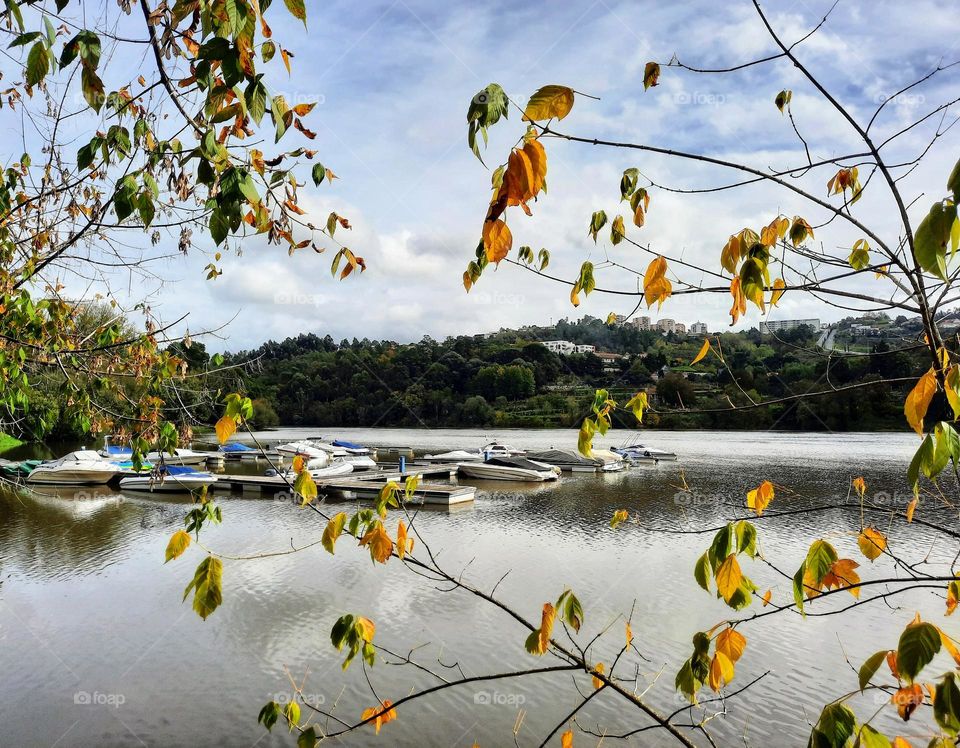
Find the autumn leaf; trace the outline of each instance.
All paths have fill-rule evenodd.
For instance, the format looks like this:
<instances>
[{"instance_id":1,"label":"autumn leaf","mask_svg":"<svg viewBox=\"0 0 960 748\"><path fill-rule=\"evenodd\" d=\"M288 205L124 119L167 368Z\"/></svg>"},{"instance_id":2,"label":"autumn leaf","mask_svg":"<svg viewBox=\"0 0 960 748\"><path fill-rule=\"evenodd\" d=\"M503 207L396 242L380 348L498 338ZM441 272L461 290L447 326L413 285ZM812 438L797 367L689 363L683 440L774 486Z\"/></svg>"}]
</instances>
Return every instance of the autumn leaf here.
<instances>
[{"instance_id":1,"label":"autumn leaf","mask_svg":"<svg viewBox=\"0 0 960 748\"><path fill-rule=\"evenodd\" d=\"M785 281L781 278L777 278L774 282L773 289L770 302L772 306L776 306L783 295L785 293L786 287Z\"/></svg>"},{"instance_id":2,"label":"autumn leaf","mask_svg":"<svg viewBox=\"0 0 960 748\"><path fill-rule=\"evenodd\" d=\"M859 587L853 585L858 585L860 581L860 576L854 571L860 565L851 559L839 559L832 564L829 572L822 578L822 584L828 589L840 589L849 588L850 593L855 597L859 597Z\"/></svg>"},{"instance_id":3,"label":"autumn leaf","mask_svg":"<svg viewBox=\"0 0 960 748\"><path fill-rule=\"evenodd\" d=\"M901 688L892 695L891 702L897 706L898 713L903 721L908 721L915 710L923 703L924 696L921 684L915 683Z\"/></svg>"},{"instance_id":4,"label":"autumn leaf","mask_svg":"<svg viewBox=\"0 0 960 748\"><path fill-rule=\"evenodd\" d=\"M692 360L691 365L695 365L703 359L711 349L711 344L709 338L706 338L703 343L703 344L695 358Z\"/></svg>"},{"instance_id":5,"label":"autumn leaf","mask_svg":"<svg viewBox=\"0 0 960 748\"><path fill-rule=\"evenodd\" d=\"M603 687L604 683L601 679L594 675L592 679L592 683L595 690ZM594 671L598 674L603 675L605 668L603 663L599 663L595 666Z\"/></svg>"},{"instance_id":6,"label":"autumn leaf","mask_svg":"<svg viewBox=\"0 0 960 748\"><path fill-rule=\"evenodd\" d=\"M861 499L864 498L866 490L866 485L865 481L862 477L858 477L852 480L852 485L853 487Z\"/></svg>"},{"instance_id":7,"label":"autumn leaf","mask_svg":"<svg viewBox=\"0 0 960 748\"><path fill-rule=\"evenodd\" d=\"M907 397L904 404L904 414L909 425L922 437L924 431L923 421L931 401L937 390L937 380L935 370L931 367L918 381Z\"/></svg>"},{"instance_id":8,"label":"autumn leaf","mask_svg":"<svg viewBox=\"0 0 960 748\"><path fill-rule=\"evenodd\" d=\"M659 309L672 292L672 284L665 276L668 268L666 260L662 256L658 256L649 265L645 273L643 287L645 300L649 309L656 301Z\"/></svg>"},{"instance_id":9,"label":"autumn leaf","mask_svg":"<svg viewBox=\"0 0 960 748\"><path fill-rule=\"evenodd\" d=\"M732 662L723 652L717 651L711 661L709 671L709 685L713 691L718 692L723 684L727 684L733 680L734 676L734 666Z\"/></svg>"},{"instance_id":10,"label":"autumn leaf","mask_svg":"<svg viewBox=\"0 0 960 748\"><path fill-rule=\"evenodd\" d=\"M555 118L561 120L570 112L574 103L574 91L569 87L558 85L546 85L536 91L531 97L525 109L523 117L523 121L541 121Z\"/></svg>"},{"instance_id":11,"label":"autumn leaf","mask_svg":"<svg viewBox=\"0 0 960 748\"><path fill-rule=\"evenodd\" d=\"M619 525L628 520L629 515L627 510L616 510L613 515L610 522L610 527L615 530Z\"/></svg>"},{"instance_id":12,"label":"autumn leaf","mask_svg":"<svg viewBox=\"0 0 960 748\"><path fill-rule=\"evenodd\" d=\"M887 542L885 536L878 530L871 527L863 528L863 530L858 537L858 545L863 555L872 561L879 557L886 547Z\"/></svg>"},{"instance_id":13,"label":"autumn leaf","mask_svg":"<svg viewBox=\"0 0 960 748\"><path fill-rule=\"evenodd\" d=\"M494 221L485 221L483 229L483 243L488 262L498 263L507 256L512 246L512 235L509 228L504 221L498 219Z\"/></svg>"},{"instance_id":14,"label":"autumn leaf","mask_svg":"<svg viewBox=\"0 0 960 748\"><path fill-rule=\"evenodd\" d=\"M729 602L732 597L739 587L742 579L742 573L735 554L730 553L727 557L716 571L716 580L718 590L725 601Z\"/></svg>"},{"instance_id":15,"label":"autumn leaf","mask_svg":"<svg viewBox=\"0 0 960 748\"><path fill-rule=\"evenodd\" d=\"M732 663L736 663L742 655L746 646L746 637L731 627L724 630L717 636L716 643L716 651L723 653Z\"/></svg>"},{"instance_id":16,"label":"autumn leaf","mask_svg":"<svg viewBox=\"0 0 960 748\"><path fill-rule=\"evenodd\" d=\"M361 721L373 720L369 723L374 726L376 735L378 734L382 726L397 718L396 709L392 707L392 702L389 700L384 700L381 704L376 707L367 708L362 712Z\"/></svg>"},{"instance_id":17,"label":"autumn leaf","mask_svg":"<svg viewBox=\"0 0 960 748\"><path fill-rule=\"evenodd\" d=\"M628 620L625 624L625 631L626 647L629 648L632 644L633 639L633 635L632 628Z\"/></svg>"},{"instance_id":18,"label":"autumn leaf","mask_svg":"<svg viewBox=\"0 0 960 748\"><path fill-rule=\"evenodd\" d=\"M790 102L792 98L792 90L781 90L775 98L775 104L780 112L783 113L785 108Z\"/></svg>"},{"instance_id":19,"label":"autumn leaf","mask_svg":"<svg viewBox=\"0 0 960 748\"><path fill-rule=\"evenodd\" d=\"M566 730L561 736L561 748L573 748L573 730Z\"/></svg>"},{"instance_id":20,"label":"autumn leaf","mask_svg":"<svg viewBox=\"0 0 960 748\"><path fill-rule=\"evenodd\" d=\"M333 554L335 549L335 544L342 532L348 516L344 512L340 512L328 521L321 538L322 545L329 553Z\"/></svg>"},{"instance_id":21,"label":"autumn leaf","mask_svg":"<svg viewBox=\"0 0 960 748\"><path fill-rule=\"evenodd\" d=\"M918 503L918 499L914 497L908 504L906 511L906 518L908 523L911 523Z\"/></svg>"},{"instance_id":22,"label":"autumn leaf","mask_svg":"<svg viewBox=\"0 0 960 748\"><path fill-rule=\"evenodd\" d=\"M772 590L768 589L764 594L762 600L762 607L766 607L769 604L772 597Z\"/></svg>"},{"instance_id":23,"label":"autumn leaf","mask_svg":"<svg viewBox=\"0 0 960 748\"><path fill-rule=\"evenodd\" d=\"M774 498L775 493L773 484L769 481L765 480L757 488L747 492L746 504L748 508L755 510L757 516L761 516L764 511Z\"/></svg>"},{"instance_id":24,"label":"autumn leaf","mask_svg":"<svg viewBox=\"0 0 960 748\"><path fill-rule=\"evenodd\" d=\"M382 523L378 521L361 539L359 543L360 546L368 546L372 560L380 563L385 564L392 554L394 545L383 527Z\"/></svg>"},{"instance_id":25,"label":"autumn leaf","mask_svg":"<svg viewBox=\"0 0 960 748\"><path fill-rule=\"evenodd\" d=\"M219 444L224 444L236 432L237 422L235 417L223 416L216 423L215 428Z\"/></svg>"},{"instance_id":26,"label":"autumn leaf","mask_svg":"<svg viewBox=\"0 0 960 748\"><path fill-rule=\"evenodd\" d=\"M398 555L402 560L406 554L412 551L414 543L414 539L412 537L408 537L406 526L401 519L398 524L396 546Z\"/></svg>"},{"instance_id":27,"label":"autumn leaf","mask_svg":"<svg viewBox=\"0 0 960 748\"><path fill-rule=\"evenodd\" d=\"M658 63L652 61L645 64L643 82L644 86L644 90L648 90L650 87L658 85L660 73L660 67Z\"/></svg>"},{"instance_id":28,"label":"autumn leaf","mask_svg":"<svg viewBox=\"0 0 960 748\"><path fill-rule=\"evenodd\" d=\"M184 553L191 542L191 538L189 534L182 529L175 532L171 537L168 543L165 554L165 563L171 560L174 560Z\"/></svg>"},{"instance_id":29,"label":"autumn leaf","mask_svg":"<svg viewBox=\"0 0 960 748\"><path fill-rule=\"evenodd\" d=\"M548 602L543 605L542 612L542 618L540 628L533 631L528 637L525 643L525 648L529 653L537 655L542 655L547 651L552 632L556 612L554 606Z\"/></svg>"}]
</instances>

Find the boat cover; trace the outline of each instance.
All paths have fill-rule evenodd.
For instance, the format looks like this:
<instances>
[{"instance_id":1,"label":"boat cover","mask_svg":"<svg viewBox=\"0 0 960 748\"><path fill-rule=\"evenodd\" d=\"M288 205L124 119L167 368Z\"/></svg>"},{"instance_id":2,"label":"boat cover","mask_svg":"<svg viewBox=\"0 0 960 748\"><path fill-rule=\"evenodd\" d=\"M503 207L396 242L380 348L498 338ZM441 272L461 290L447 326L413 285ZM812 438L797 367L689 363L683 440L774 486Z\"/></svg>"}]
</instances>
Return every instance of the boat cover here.
<instances>
[{"instance_id":1,"label":"boat cover","mask_svg":"<svg viewBox=\"0 0 960 748\"><path fill-rule=\"evenodd\" d=\"M520 457L494 457L485 461L484 464L508 467L512 467L541 472L545 471L544 466L533 462L530 460Z\"/></svg>"},{"instance_id":2,"label":"boat cover","mask_svg":"<svg viewBox=\"0 0 960 748\"><path fill-rule=\"evenodd\" d=\"M110 455L132 455L132 448L127 446L117 445L106 445L105 451Z\"/></svg>"},{"instance_id":3,"label":"boat cover","mask_svg":"<svg viewBox=\"0 0 960 748\"><path fill-rule=\"evenodd\" d=\"M334 440L331 445L335 446L340 447L348 449L366 449L363 445L358 444L347 441L341 440Z\"/></svg>"},{"instance_id":4,"label":"boat cover","mask_svg":"<svg viewBox=\"0 0 960 748\"><path fill-rule=\"evenodd\" d=\"M529 459L556 465L574 465L595 466L599 464L600 460L587 458L572 450L556 449L541 451L542 452L530 453L527 455Z\"/></svg>"},{"instance_id":5,"label":"boat cover","mask_svg":"<svg viewBox=\"0 0 960 748\"><path fill-rule=\"evenodd\" d=\"M188 466L164 465L162 470L169 475L206 475L196 470L192 467Z\"/></svg>"},{"instance_id":6,"label":"boat cover","mask_svg":"<svg viewBox=\"0 0 960 748\"><path fill-rule=\"evenodd\" d=\"M228 453L251 452L257 451L256 449L240 443L230 443L220 446L221 451Z\"/></svg>"}]
</instances>

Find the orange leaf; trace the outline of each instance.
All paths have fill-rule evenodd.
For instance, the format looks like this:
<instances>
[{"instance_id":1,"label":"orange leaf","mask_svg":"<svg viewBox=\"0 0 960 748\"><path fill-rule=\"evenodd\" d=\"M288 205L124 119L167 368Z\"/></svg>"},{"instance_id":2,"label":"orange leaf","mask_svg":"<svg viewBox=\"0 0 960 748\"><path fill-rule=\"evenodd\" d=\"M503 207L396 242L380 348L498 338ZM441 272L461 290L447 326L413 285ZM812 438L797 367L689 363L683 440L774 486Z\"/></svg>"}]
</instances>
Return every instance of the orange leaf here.
<instances>
[{"instance_id":1,"label":"orange leaf","mask_svg":"<svg viewBox=\"0 0 960 748\"><path fill-rule=\"evenodd\" d=\"M852 480L852 485L861 499L865 496L866 486L865 480L861 477L858 477Z\"/></svg>"},{"instance_id":2,"label":"orange leaf","mask_svg":"<svg viewBox=\"0 0 960 748\"><path fill-rule=\"evenodd\" d=\"M485 221L483 229L483 243L488 261L498 263L507 256L512 246L512 235L508 226L502 220L498 219L493 221Z\"/></svg>"},{"instance_id":3,"label":"orange leaf","mask_svg":"<svg viewBox=\"0 0 960 748\"><path fill-rule=\"evenodd\" d=\"M599 689L604 686L604 682L594 674L592 682L594 689ZM599 663L595 666L594 671L599 674L603 676L605 668L603 663Z\"/></svg>"},{"instance_id":4,"label":"orange leaf","mask_svg":"<svg viewBox=\"0 0 960 748\"><path fill-rule=\"evenodd\" d=\"M734 666L731 660L722 652L717 651L711 661L709 672L709 685L716 693L724 683L728 684L734 679Z\"/></svg>"},{"instance_id":5,"label":"orange leaf","mask_svg":"<svg viewBox=\"0 0 960 748\"><path fill-rule=\"evenodd\" d=\"M909 503L907 507L906 514L907 523L911 523L918 503L918 499L914 497Z\"/></svg>"},{"instance_id":6,"label":"orange leaf","mask_svg":"<svg viewBox=\"0 0 960 748\"><path fill-rule=\"evenodd\" d=\"M765 607L769 604L772 596L772 590L769 588L763 596L762 601L762 606Z\"/></svg>"},{"instance_id":7,"label":"orange leaf","mask_svg":"<svg viewBox=\"0 0 960 748\"><path fill-rule=\"evenodd\" d=\"M931 367L918 381L914 388L908 395L904 404L904 414L911 427L921 436L924 432L923 421L931 401L937 390L938 385L935 370Z\"/></svg>"},{"instance_id":8,"label":"orange leaf","mask_svg":"<svg viewBox=\"0 0 960 748\"><path fill-rule=\"evenodd\" d=\"M573 748L573 730L566 730L561 736L561 748Z\"/></svg>"},{"instance_id":9,"label":"orange leaf","mask_svg":"<svg viewBox=\"0 0 960 748\"><path fill-rule=\"evenodd\" d=\"M923 689L919 683L915 683L899 689L891 698L891 703L895 704L899 715L904 721L908 721L913 712L923 703L924 697Z\"/></svg>"},{"instance_id":10,"label":"orange leaf","mask_svg":"<svg viewBox=\"0 0 960 748\"><path fill-rule=\"evenodd\" d=\"M393 542L385 531L381 522L377 522L375 526L368 531L361 539L359 543L360 546L368 546L372 558L375 562L384 563L389 559L393 551L394 546Z\"/></svg>"},{"instance_id":11,"label":"orange leaf","mask_svg":"<svg viewBox=\"0 0 960 748\"><path fill-rule=\"evenodd\" d=\"M716 640L716 650L727 656L732 663L736 663L741 657L746 646L746 638L740 633L731 627L726 629L719 634Z\"/></svg>"},{"instance_id":12,"label":"orange leaf","mask_svg":"<svg viewBox=\"0 0 960 748\"><path fill-rule=\"evenodd\" d=\"M218 420L215 427L219 443L224 444L236 430L237 424L236 419L233 417L224 416Z\"/></svg>"},{"instance_id":13,"label":"orange leaf","mask_svg":"<svg viewBox=\"0 0 960 748\"><path fill-rule=\"evenodd\" d=\"M858 537L858 545L863 555L872 561L879 557L885 549L887 544L885 536L878 530L871 527L867 527L862 531Z\"/></svg>"},{"instance_id":14,"label":"orange leaf","mask_svg":"<svg viewBox=\"0 0 960 748\"><path fill-rule=\"evenodd\" d=\"M748 492L746 502L747 507L755 510L757 516L761 516L766 507L770 504L774 497L774 485L769 481L765 480L755 489Z\"/></svg>"},{"instance_id":15,"label":"orange leaf","mask_svg":"<svg viewBox=\"0 0 960 748\"><path fill-rule=\"evenodd\" d=\"M402 560L405 554L411 552L414 544L414 540L412 537L408 537L406 527L403 521L401 519L398 524L396 545L398 555Z\"/></svg>"}]
</instances>

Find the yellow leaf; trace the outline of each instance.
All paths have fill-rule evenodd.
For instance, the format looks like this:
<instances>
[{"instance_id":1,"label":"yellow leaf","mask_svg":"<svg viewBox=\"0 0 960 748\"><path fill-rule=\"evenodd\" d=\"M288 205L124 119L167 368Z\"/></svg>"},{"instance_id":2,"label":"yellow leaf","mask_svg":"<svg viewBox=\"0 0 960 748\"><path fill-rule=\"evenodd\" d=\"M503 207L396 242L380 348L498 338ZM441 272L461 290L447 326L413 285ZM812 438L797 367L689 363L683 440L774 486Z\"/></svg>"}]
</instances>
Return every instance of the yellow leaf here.
<instances>
[{"instance_id":1,"label":"yellow leaf","mask_svg":"<svg viewBox=\"0 0 960 748\"><path fill-rule=\"evenodd\" d=\"M394 545L383 527L382 523L378 521L361 539L359 543L360 546L368 546L372 560L380 563L385 564L392 554Z\"/></svg>"},{"instance_id":2,"label":"yellow leaf","mask_svg":"<svg viewBox=\"0 0 960 748\"><path fill-rule=\"evenodd\" d=\"M762 606L765 607L769 604L772 596L772 590L768 589L764 594L762 600Z\"/></svg>"},{"instance_id":3,"label":"yellow leaf","mask_svg":"<svg viewBox=\"0 0 960 748\"><path fill-rule=\"evenodd\" d=\"M223 416L216 423L215 428L218 440L220 444L224 444L236 431L237 423L234 417Z\"/></svg>"},{"instance_id":4,"label":"yellow leaf","mask_svg":"<svg viewBox=\"0 0 960 748\"><path fill-rule=\"evenodd\" d=\"M662 256L658 256L649 265L645 273L643 286L645 302L649 308L654 302L658 302L658 310L664 302L672 293L672 284L665 276L668 268L666 260Z\"/></svg>"},{"instance_id":5,"label":"yellow leaf","mask_svg":"<svg viewBox=\"0 0 960 748\"><path fill-rule=\"evenodd\" d=\"M632 644L633 636L632 628L628 620L625 625L626 645L628 649Z\"/></svg>"},{"instance_id":6,"label":"yellow leaf","mask_svg":"<svg viewBox=\"0 0 960 748\"><path fill-rule=\"evenodd\" d=\"M318 496L317 485L308 471L304 470L297 475L293 487L294 492L300 495L302 499L301 506L305 506L313 501Z\"/></svg>"},{"instance_id":7,"label":"yellow leaf","mask_svg":"<svg viewBox=\"0 0 960 748\"><path fill-rule=\"evenodd\" d=\"M573 748L573 730L566 730L561 736L561 748Z\"/></svg>"},{"instance_id":8,"label":"yellow leaf","mask_svg":"<svg viewBox=\"0 0 960 748\"><path fill-rule=\"evenodd\" d=\"M937 390L937 382L935 370L931 367L918 381L907 397L904 406L904 412L906 419L910 425L921 437L924 431L923 420L932 399Z\"/></svg>"},{"instance_id":9,"label":"yellow leaf","mask_svg":"<svg viewBox=\"0 0 960 748\"><path fill-rule=\"evenodd\" d=\"M907 523L911 523L918 503L918 499L914 497L909 503L907 507L906 514Z\"/></svg>"},{"instance_id":10,"label":"yellow leaf","mask_svg":"<svg viewBox=\"0 0 960 748\"><path fill-rule=\"evenodd\" d=\"M523 117L523 121L540 121L554 118L561 120L570 112L574 103L574 91L569 87L558 85L546 85L535 92L531 97L525 109Z\"/></svg>"},{"instance_id":11,"label":"yellow leaf","mask_svg":"<svg viewBox=\"0 0 960 748\"><path fill-rule=\"evenodd\" d=\"M403 521L401 519L398 524L396 545L398 555L402 560L405 554L411 552L414 544L414 540L412 537L408 537L406 527Z\"/></svg>"},{"instance_id":12,"label":"yellow leaf","mask_svg":"<svg viewBox=\"0 0 960 748\"><path fill-rule=\"evenodd\" d=\"M740 633L731 627L726 629L719 634L716 640L716 651L725 655L732 663L736 663L742 655L746 645L746 638Z\"/></svg>"},{"instance_id":13,"label":"yellow leaf","mask_svg":"<svg viewBox=\"0 0 960 748\"><path fill-rule=\"evenodd\" d=\"M786 286L784 279L778 278L774 281L773 290L770 302L772 306L777 306L780 299L785 292Z\"/></svg>"},{"instance_id":14,"label":"yellow leaf","mask_svg":"<svg viewBox=\"0 0 960 748\"><path fill-rule=\"evenodd\" d=\"M866 485L865 481L862 477L858 477L852 480L852 485L860 497L861 499L865 497Z\"/></svg>"},{"instance_id":15,"label":"yellow leaf","mask_svg":"<svg viewBox=\"0 0 960 748\"><path fill-rule=\"evenodd\" d=\"M362 639L366 642L372 642L375 635L375 624L368 618L361 616L357 616L356 621L356 626Z\"/></svg>"},{"instance_id":16,"label":"yellow leaf","mask_svg":"<svg viewBox=\"0 0 960 748\"><path fill-rule=\"evenodd\" d=\"M870 527L866 527L860 534L858 538L858 546L865 557L872 561L879 557L886 547L887 543L885 536L877 529Z\"/></svg>"},{"instance_id":17,"label":"yellow leaf","mask_svg":"<svg viewBox=\"0 0 960 748\"><path fill-rule=\"evenodd\" d=\"M483 229L483 242L488 261L498 263L507 256L512 246L512 235L508 226L502 220L498 219L493 221L485 221Z\"/></svg>"},{"instance_id":18,"label":"yellow leaf","mask_svg":"<svg viewBox=\"0 0 960 748\"><path fill-rule=\"evenodd\" d=\"M692 360L691 365L695 365L703 359L711 349L711 344L709 338L706 338L704 341L702 346L695 358Z\"/></svg>"},{"instance_id":19,"label":"yellow leaf","mask_svg":"<svg viewBox=\"0 0 960 748\"><path fill-rule=\"evenodd\" d=\"M822 584L828 589L838 588L837 589L849 588L850 593L855 597L859 597L859 587L853 585L859 585L860 579L859 575L854 571L860 565L851 559L839 559L831 565L830 571L823 577Z\"/></svg>"},{"instance_id":20,"label":"yellow leaf","mask_svg":"<svg viewBox=\"0 0 960 748\"><path fill-rule=\"evenodd\" d=\"M766 507L770 504L774 497L774 485L769 481L763 481L757 488L748 492L746 502L747 507L755 510L758 517L761 516Z\"/></svg>"},{"instance_id":21,"label":"yellow leaf","mask_svg":"<svg viewBox=\"0 0 960 748\"><path fill-rule=\"evenodd\" d=\"M905 739L899 736L894 738L892 745L892 748L912 748L912 745Z\"/></svg>"},{"instance_id":22,"label":"yellow leaf","mask_svg":"<svg viewBox=\"0 0 960 748\"><path fill-rule=\"evenodd\" d=\"M954 415L954 422L960 417L960 366L954 365L948 369L945 379L945 393Z\"/></svg>"},{"instance_id":23,"label":"yellow leaf","mask_svg":"<svg viewBox=\"0 0 960 748\"><path fill-rule=\"evenodd\" d=\"M189 534L182 529L175 532L171 537L168 543L165 554L165 563L171 560L174 560L184 553L191 542L191 538Z\"/></svg>"},{"instance_id":24,"label":"yellow leaf","mask_svg":"<svg viewBox=\"0 0 960 748\"><path fill-rule=\"evenodd\" d=\"M604 684L602 680L595 675L592 677L592 682L594 689L600 689ZM604 674L604 663L598 663L594 669L596 673L600 674Z\"/></svg>"},{"instance_id":25,"label":"yellow leaf","mask_svg":"<svg viewBox=\"0 0 960 748\"><path fill-rule=\"evenodd\" d=\"M960 666L960 652L954 642L943 630L938 628L943 646L948 652L954 660L957 666Z\"/></svg>"},{"instance_id":26,"label":"yellow leaf","mask_svg":"<svg viewBox=\"0 0 960 748\"><path fill-rule=\"evenodd\" d=\"M734 666L730 659L722 652L716 651L711 662L709 672L709 684L712 690L717 692L723 684L731 682L734 676Z\"/></svg>"},{"instance_id":27,"label":"yellow leaf","mask_svg":"<svg viewBox=\"0 0 960 748\"><path fill-rule=\"evenodd\" d=\"M329 520L323 533L321 540L323 546L329 553L333 554L335 549L335 543L341 534L347 518L346 513L340 512Z\"/></svg>"},{"instance_id":28,"label":"yellow leaf","mask_svg":"<svg viewBox=\"0 0 960 748\"><path fill-rule=\"evenodd\" d=\"M627 510L616 510L610 522L610 528L616 529L619 525L628 520L629 514Z\"/></svg>"},{"instance_id":29,"label":"yellow leaf","mask_svg":"<svg viewBox=\"0 0 960 748\"><path fill-rule=\"evenodd\" d=\"M376 735L378 734L382 726L397 718L396 711L392 706L391 700L384 700L381 704L376 707L367 708L362 713L361 719L365 721L371 718L375 718L369 723L374 726Z\"/></svg>"},{"instance_id":30,"label":"yellow leaf","mask_svg":"<svg viewBox=\"0 0 960 748\"><path fill-rule=\"evenodd\" d=\"M294 473L299 475L303 470L305 466L305 460L303 456L298 454L294 458L292 462L292 468Z\"/></svg>"},{"instance_id":31,"label":"yellow leaf","mask_svg":"<svg viewBox=\"0 0 960 748\"><path fill-rule=\"evenodd\" d=\"M716 579L718 590L725 601L729 602L732 596L738 589L742 579L742 573L735 554L730 554L723 562L717 570L716 575Z\"/></svg>"},{"instance_id":32,"label":"yellow leaf","mask_svg":"<svg viewBox=\"0 0 960 748\"><path fill-rule=\"evenodd\" d=\"M533 631L526 641L525 647L529 653L539 655L543 655L548 649L555 617L555 608L550 602L543 604L541 624L539 629Z\"/></svg>"}]
</instances>

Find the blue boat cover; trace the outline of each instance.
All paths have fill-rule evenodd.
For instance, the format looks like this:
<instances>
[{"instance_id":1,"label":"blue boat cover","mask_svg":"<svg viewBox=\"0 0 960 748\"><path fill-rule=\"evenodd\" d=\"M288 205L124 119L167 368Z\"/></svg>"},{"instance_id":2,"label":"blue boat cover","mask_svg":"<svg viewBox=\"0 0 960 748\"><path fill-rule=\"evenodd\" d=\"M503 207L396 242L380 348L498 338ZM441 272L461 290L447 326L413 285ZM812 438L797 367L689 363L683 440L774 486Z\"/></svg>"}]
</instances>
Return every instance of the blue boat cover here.
<instances>
[{"instance_id":1,"label":"blue boat cover","mask_svg":"<svg viewBox=\"0 0 960 748\"><path fill-rule=\"evenodd\" d=\"M127 446L113 445L106 445L106 452L111 455L132 455L132 448Z\"/></svg>"},{"instance_id":2,"label":"blue boat cover","mask_svg":"<svg viewBox=\"0 0 960 748\"><path fill-rule=\"evenodd\" d=\"M240 443L229 443L223 445L220 447L221 451L229 453L248 452L253 452L258 450Z\"/></svg>"},{"instance_id":3,"label":"blue boat cover","mask_svg":"<svg viewBox=\"0 0 960 748\"><path fill-rule=\"evenodd\" d=\"M202 473L189 466L183 466L165 465L163 469L168 475L202 475Z\"/></svg>"},{"instance_id":4,"label":"blue boat cover","mask_svg":"<svg viewBox=\"0 0 960 748\"><path fill-rule=\"evenodd\" d=\"M335 446L350 449L364 449L365 447L361 445L347 441L341 440L335 440L331 443Z\"/></svg>"}]
</instances>

